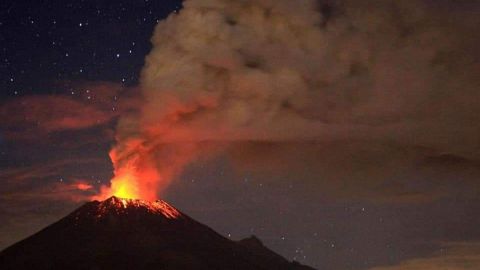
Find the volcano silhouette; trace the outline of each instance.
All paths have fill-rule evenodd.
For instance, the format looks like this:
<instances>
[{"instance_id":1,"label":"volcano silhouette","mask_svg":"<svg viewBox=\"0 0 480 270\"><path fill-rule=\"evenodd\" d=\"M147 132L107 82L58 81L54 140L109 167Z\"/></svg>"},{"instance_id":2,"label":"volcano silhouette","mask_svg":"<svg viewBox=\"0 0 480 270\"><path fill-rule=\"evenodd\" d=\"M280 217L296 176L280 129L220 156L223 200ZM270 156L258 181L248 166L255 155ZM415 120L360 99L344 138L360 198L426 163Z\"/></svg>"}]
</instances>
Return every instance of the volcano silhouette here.
<instances>
[{"instance_id":1,"label":"volcano silhouette","mask_svg":"<svg viewBox=\"0 0 480 270\"><path fill-rule=\"evenodd\" d=\"M262 270L309 270L314 269L285 259L267 248L255 236L239 241L232 241L222 236L206 226L194 220L163 201L148 202L139 200L112 197L104 201L94 201L85 204L67 216L37 233L15 244L0 252L0 269L165 269L169 270L188 269Z\"/></svg>"}]
</instances>

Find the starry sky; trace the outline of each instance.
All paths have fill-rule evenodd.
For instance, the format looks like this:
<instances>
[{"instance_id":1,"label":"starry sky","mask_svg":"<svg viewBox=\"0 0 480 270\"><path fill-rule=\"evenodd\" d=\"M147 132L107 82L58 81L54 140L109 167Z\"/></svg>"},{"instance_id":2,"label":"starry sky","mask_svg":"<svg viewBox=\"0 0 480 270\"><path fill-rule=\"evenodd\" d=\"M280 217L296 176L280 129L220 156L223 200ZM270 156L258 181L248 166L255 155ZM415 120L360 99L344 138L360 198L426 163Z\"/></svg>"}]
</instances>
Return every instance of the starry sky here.
<instances>
[{"instance_id":1,"label":"starry sky","mask_svg":"<svg viewBox=\"0 0 480 270\"><path fill-rule=\"evenodd\" d=\"M272 7L264 1L278 21L296 19L301 29L322 28L319 36L297 30L296 36L306 48L308 58L300 57L287 30L279 27L270 40L271 45L257 44L255 37L266 33L237 32L232 39L220 39L228 45L205 44L192 38L227 31L215 24L215 15L203 21L197 15L204 7L201 0L191 0L186 13L181 1L20 1L0 2L0 221L0 250L52 223L81 205L111 179L114 171L108 154L119 132L118 121L141 107L161 108L162 102L145 101L144 94L156 101L157 95L141 89L156 83L164 87L189 85L196 70L170 65L188 54L193 64L217 65L229 71L245 89L269 86L251 73L258 69L280 81L286 77L276 77L276 66L289 66L309 83L305 92L287 91L272 85L272 93L281 93L279 118L268 118L268 124L254 121L263 119L264 103L254 90L247 98L252 107L243 107L212 125L199 112L199 124L181 124L190 128L236 125L222 135L232 139L220 141L222 150L190 159L159 196L189 215L233 240L256 235L269 247L287 258L321 269L373 269L377 270L436 269L443 264L455 269L473 269L480 265L480 205L478 180L480 176L479 106L480 37L473 29L478 22L480 7L475 1L411 1L410 6L394 1L356 3L352 1L303 1ZM224 24L234 28L256 20L242 20L247 14L232 8ZM149 69L164 67L175 71L160 78L167 83L149 77ZM217 114L229 115L237 104L228 98ZM231 44L240 47L237 59L226 52ZM162 48L178 46L188 47L178 55ZM155 27L168 17L174 19L153 35ZM254 112L254 120L237 117L245 111ZM293 111L309 122L287 116ZM146 59L161 59L144 68ZM203 132L204 137L219 141L215 136ZM222 80L215 76L207 78L213 83ZM273 94L268 104L278 102ZM189 88L185 97L197 92ZM244 134L245 123L253 123Z\"/></svg>"}]
</instances>

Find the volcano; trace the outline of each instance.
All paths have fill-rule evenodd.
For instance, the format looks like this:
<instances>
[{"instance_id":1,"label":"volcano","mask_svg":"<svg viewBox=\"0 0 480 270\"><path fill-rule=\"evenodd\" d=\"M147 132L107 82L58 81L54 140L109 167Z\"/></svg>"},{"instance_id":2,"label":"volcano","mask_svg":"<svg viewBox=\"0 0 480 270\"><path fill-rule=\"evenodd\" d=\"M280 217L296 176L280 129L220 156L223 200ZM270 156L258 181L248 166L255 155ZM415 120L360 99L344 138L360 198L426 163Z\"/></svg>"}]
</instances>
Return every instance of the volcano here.
<instances>
[{"instance_id":1,"label":"volcano","mask_svg":"<svg viewBox=\"0 0 480 270\"><path fill-rule=\"evenodd\" d=\"M238 241L229 240L208 227L196 221L162 200L151 202L141 200L112 197L106 200L88 202L67 216L37 233L7 248L0 253L0 269L166 269L173 270L202 269L281 270L312 270L312 268L289 261L265 247L259 239L254 236Z\"/></svg>"}]
</instances>

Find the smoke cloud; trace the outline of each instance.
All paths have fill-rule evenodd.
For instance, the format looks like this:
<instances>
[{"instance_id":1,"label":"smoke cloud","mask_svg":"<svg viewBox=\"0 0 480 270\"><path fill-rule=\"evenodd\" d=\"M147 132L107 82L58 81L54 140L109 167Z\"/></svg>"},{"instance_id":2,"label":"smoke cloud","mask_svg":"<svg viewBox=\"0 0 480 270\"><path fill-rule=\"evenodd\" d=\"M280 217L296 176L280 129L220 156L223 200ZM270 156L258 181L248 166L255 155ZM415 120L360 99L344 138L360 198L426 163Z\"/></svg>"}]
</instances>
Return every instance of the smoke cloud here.
<instances>
[{"instance_id":1,"label":"smoke cloud","mask_svg":"<svg viewBox=\"0 0 480 270\"><path fill-rule=\"evenodd\" d=\"M480 268L480 246L478 242L468 242L464 243L460 242L461 243L448 243L444 244L443 252L438 252L431 257L423 258L417 258L405 261L398 265L393 266L377 267L372 268L369 270L413 270L420 269L424 270L437 269L466 270Z\"/></svg>"},{"instance_id":2,"label":"smoke cloud","mask_svg":"<svg viewBox=\"0 0 480 270\"><path fill-rule=\"evenodd\" d=\"M357 153L355 159L360 161L357 150L361 149L368 159L370 150L387 145L381 155L402 149L428 149L429 156L447 154L473 160L480 158L479 86L480 56L477 49L480 44L477 28L480 19L464 7L469 1L455 4L450 1L386 1L240 0L186 0L180 13L172 15L158 24L152 38L153 47L142 70L141 87L144 101L138 113L122 117L117 130L117 143L112 152L115 169L119 171L128 164L138 172L153 172L137 179L135 186L150 198L165 188L173 177L179 174L184 166L198 157L237 150L250 143L287 144L320 143L330 145L361 145L348 148L349 153ZM248 149L239 159L247 160L256 155L256 150Z\"/></svg>"}]
</instances>

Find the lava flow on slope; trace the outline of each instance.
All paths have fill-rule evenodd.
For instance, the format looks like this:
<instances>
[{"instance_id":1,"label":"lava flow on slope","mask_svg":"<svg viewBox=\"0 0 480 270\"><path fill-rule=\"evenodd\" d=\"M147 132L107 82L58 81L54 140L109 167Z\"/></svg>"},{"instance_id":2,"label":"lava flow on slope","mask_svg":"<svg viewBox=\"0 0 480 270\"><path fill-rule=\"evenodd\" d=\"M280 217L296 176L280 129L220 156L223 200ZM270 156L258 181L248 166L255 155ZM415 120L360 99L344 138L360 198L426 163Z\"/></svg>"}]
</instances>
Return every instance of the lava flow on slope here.
<instances>
[{"instance_id":1,"label":"lava flow on slope","mask_svg":"<svg viewBox=\"0 0 480 270\"><path fill-rule=\"evenodd\" d=\"M158 200L151 202L145 200L135 199L120 198L113 196L111 198L101 202L99 204L97 207L97 216L99 218L108 213L114 211L118 214L124 214L128 211L135 210L143 210L149 213L156 214L160 214L169 219L173 219L178 218L181 216L180 212L172 206L166 202L162 200Z\"/></svg>"}]
</instances>

